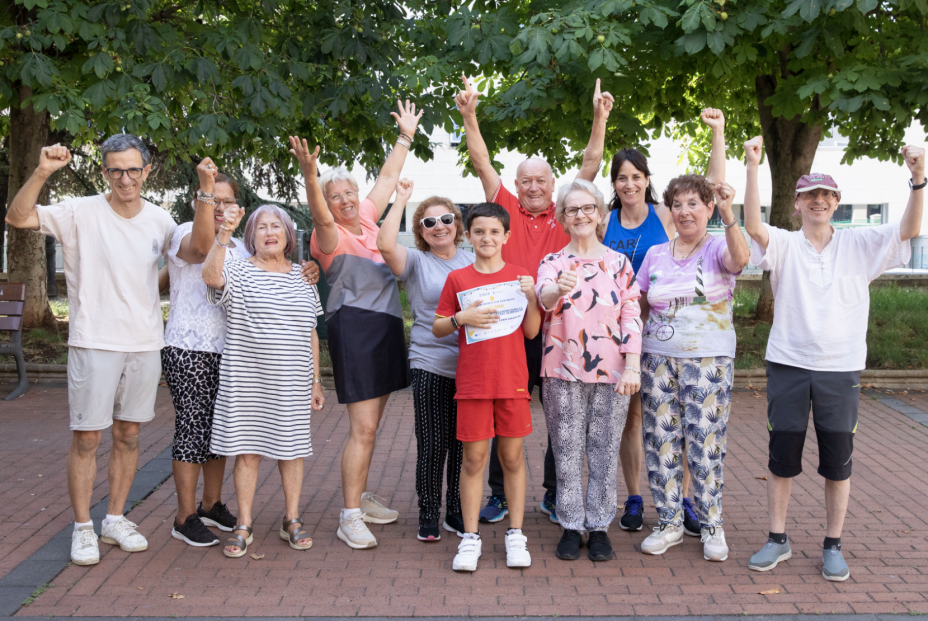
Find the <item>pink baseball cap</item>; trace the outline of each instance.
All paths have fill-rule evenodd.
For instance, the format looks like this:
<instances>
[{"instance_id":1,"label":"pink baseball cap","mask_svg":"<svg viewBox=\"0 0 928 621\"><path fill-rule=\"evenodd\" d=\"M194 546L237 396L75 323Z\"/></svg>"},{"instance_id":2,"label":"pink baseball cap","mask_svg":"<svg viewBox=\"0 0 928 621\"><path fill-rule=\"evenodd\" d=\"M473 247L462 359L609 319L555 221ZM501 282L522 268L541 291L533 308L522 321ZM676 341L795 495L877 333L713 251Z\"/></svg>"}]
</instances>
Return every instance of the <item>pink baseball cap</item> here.
<instances>
[{"instance_id":1,"label":"pink baseball cap","mask_svg":"<svg viewBox=\"0 0 928 621\"><path fill-rule=\"evenodd\" d=\"M802 193L816 189L825 189L840 193L838 186L834 179L829 175L818 173L812 173L802 176L797 182L796 189L796 194Z\"/></svg>"}]
</instances>

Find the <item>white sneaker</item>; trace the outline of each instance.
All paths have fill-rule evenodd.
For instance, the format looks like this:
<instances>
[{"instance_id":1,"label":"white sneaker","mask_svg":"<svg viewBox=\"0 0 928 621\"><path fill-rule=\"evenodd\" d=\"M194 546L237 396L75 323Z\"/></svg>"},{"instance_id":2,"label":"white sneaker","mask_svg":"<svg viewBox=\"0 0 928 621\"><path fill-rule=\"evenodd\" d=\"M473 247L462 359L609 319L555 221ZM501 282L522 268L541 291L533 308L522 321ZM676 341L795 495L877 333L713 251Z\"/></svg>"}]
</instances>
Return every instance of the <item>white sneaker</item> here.
<instances>
[{"instance_id":1,"label":"white sneaker","mask_svg":"<svg viewBox=\"0 0 928 621\"><path fill-rule=\"evenodd\" d=\"M71 557L72 564L84 566L98 564L100 560L99 548L97 540L98 538L93 529L93 525L86 525L74 530L72 534Z\"/></svg>"},{"instance_id":2,"label":"white sneaker","mask_svg":"<svg viewBox=\"0 0 928 621\"><path fill-rule=\"evenodd\" d=\"M379 499L369 492L364 492L361 497L360 504L360 510L364 514L363 518L365 522L380 524L386 524L394 522L398 519L399 514L397 511L387 508Z\"/></svg>"},{"instance_id":3,"label":"white sneaker","mask_svg":"<svg viewBox=\"0 0 928 621\"><path fill-rule=\"evenodd\" d=\"M719 562L727 560L729 552L729 548L726 542L724 532L722 526L716 526L701 529L701 540L704 544L704 559L710 561L715 561Z\"/></svg>"},{"instance_id":4,"label":"white sneaker","mask_svg":"<svg viewBox=\"0 0 928 621\"><path fill-rule=\"evenodd\" d=\"M344 542L350 547L356 549L363 549L376 547L378 543L364 522L364 513L353 513L345 519L341 521L337 531L337 537Z\"/></svg>"},{"instance_id":5,"label":"white sneaker","mask_svg":"<svg viewBox=\"0 0 928 621\"><path fill-rule=\"evenodd\" d=\"M645 539L641 545L641 550L643 554L660 555L667 551L672 546L679 545L682 541L684 533L683 525L677 526L670 524L662 524L653 529L654 532Z\"/></svg>"},{"instance_id":6,"label":"white sneaker","mask_svg":"<svg viewBox=\"0 0 928 621\"><path fill-rule=\"evenodd\" d=\"M118 545L123 550L129 552L140 552L148 549L148 543L145 537L140 534L136 531L137 525L127 519L123 516L120 520L108 524L104 522L101 531L100 541L112 545Z\"/></svg>"},{"instance_id":7,"label":"white sneaker","mask_svg":"<svg viewBox=\"0 0 928 621\"><path fill-rule=\"evenodd\" d=\"M531 556L527 549L527 539L522 533L514 533L505 535L505 544L507 555L507 566L511 568L529 567L531 564Z\"/></svg>"},{"instance_id":8,"label":"white sneaker","mask_svg":"<svg viewBox=\"0 0 928 621\"><path fill-rule=\"evenodd\" d=\"M476 571L478 559L481 555L482 545L482 540L478 538L469 538L464 538L459 542L458 551L451 566L454 571Z\"/></svg>"}]
</instances>

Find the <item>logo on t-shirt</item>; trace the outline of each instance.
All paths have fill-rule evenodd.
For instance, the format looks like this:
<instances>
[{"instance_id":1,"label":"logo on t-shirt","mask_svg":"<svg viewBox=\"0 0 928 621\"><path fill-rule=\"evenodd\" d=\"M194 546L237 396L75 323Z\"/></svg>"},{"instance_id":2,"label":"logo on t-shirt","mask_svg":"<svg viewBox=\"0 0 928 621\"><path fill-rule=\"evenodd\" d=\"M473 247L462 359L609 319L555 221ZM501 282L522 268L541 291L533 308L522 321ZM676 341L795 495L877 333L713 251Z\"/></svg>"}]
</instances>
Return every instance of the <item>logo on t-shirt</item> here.
<instances>
[{"instance_id":1,"label":"logo on t-shirt","mask_svg":"<svg viewBox=\"0 0 928 621\"><path fill-rule=\"evenodd\" d=\"M158 242L158 240L154 238L152 240L152 251L154 255L159 255L161 254Z\"/></svg>"}]
</instances>

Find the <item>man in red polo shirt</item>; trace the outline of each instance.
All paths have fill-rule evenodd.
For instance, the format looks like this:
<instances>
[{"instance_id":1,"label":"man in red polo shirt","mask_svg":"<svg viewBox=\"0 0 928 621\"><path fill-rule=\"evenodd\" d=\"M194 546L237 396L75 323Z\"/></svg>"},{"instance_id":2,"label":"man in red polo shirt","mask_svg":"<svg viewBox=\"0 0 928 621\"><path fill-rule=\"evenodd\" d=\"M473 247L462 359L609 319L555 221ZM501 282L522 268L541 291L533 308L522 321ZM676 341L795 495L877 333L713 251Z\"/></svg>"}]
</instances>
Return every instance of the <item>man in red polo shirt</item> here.
<instances>
[{"instance_id":1,"label":"man in red polo shirt","mask_svg":"<svg viewBox=\"0 0 928 621\"><path fill-rule=\"evenodd\" d=\"M540 261L547 254L559 251L569 243L570 238L555 218L555 206L552 198L555 182L551 167L543 158L533 157L522 162L517 169L515 195L505 188L500 177L493 168L487 147L481 135L475 113L479 95L464 76L465 90L456 95L456 103L463 117L466 139L471 161L482 183L487 201L499 204L509 212L511 236L503 248L502 255L504 261L524 268L527 274L536 279ZM495 437L490 453L489 484L492 492L488 504L480 513L480 522L496 522L502 520L508 512L503 485L503 473L497 454L497 442ZM556 473L549 435L544 465L544 482L545 494L540 508L556 523ZM525 347L529 376L528 389L530 393L537 383L541 397L540 373L542 360L542 336L540 332L534 339L525 339Z\"/></svg>"}]
</instances>

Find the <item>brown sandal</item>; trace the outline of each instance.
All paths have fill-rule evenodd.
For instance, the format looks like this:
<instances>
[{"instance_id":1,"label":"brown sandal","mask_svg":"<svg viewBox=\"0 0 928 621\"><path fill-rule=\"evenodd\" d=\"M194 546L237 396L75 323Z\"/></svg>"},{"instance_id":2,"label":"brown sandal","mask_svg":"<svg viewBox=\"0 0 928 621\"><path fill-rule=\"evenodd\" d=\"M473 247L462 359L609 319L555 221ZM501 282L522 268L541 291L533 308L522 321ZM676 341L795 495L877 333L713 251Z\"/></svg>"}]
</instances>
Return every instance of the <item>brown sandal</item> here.
<instances>
[{"instance_id":1,"label":"brown sandal","mask_svg":"<svg viewBox=\"0 0 928 621\"><path fill-rule=\"evenodd\" d=\"M228 539L223 547L223 551L224 555L230 558L239 558L247 554L247 548L253 541L253 527L242 525L237 525L231 530L236 531L246 531L248 534L247 539L238 534L234 534ZM225 548L228 546L238 546L239 552L230 552Z\"/></svg>"},{"instance_id":2,"label":"brown sandal","mask_svg":"<svg viewBox=\"0 0 928 621\"><path fill-rule=\"evenodd\" d=\"M312 547L312 541L308 532L302 529L303 523L298 517L288 521L285 516L282 522L282 526L279 532L281 539L288 541L291 548L298 550L305 550ZM293 534L288 531L290 525L299 524L299 526ZM311 539L308 545L305 544L301 545L298 542L302 539Z\"/></svg>"}]
</instances>

